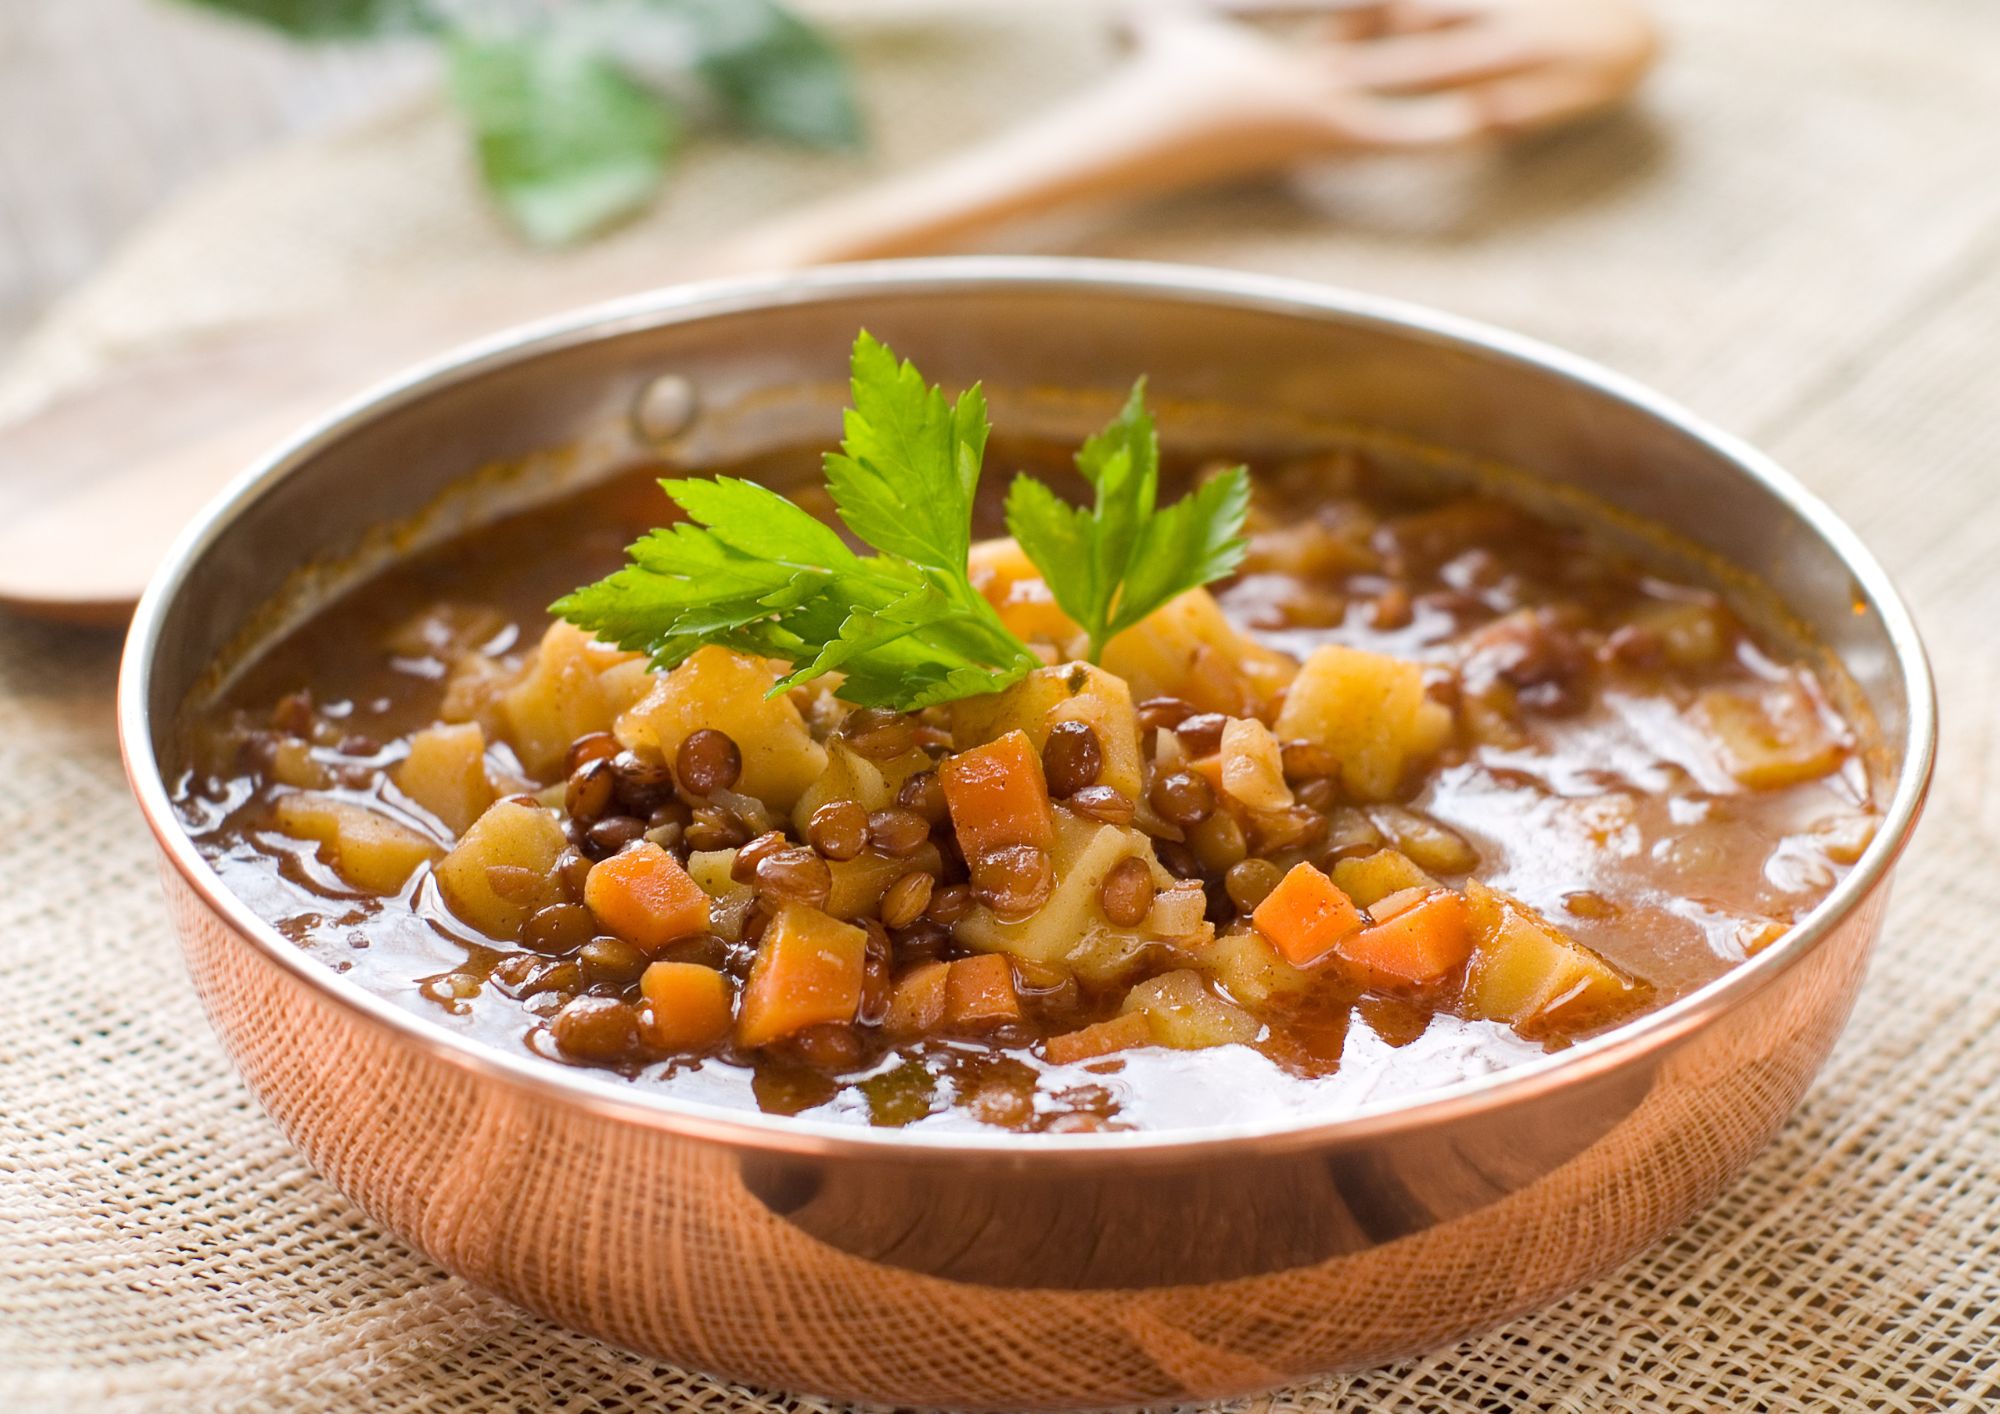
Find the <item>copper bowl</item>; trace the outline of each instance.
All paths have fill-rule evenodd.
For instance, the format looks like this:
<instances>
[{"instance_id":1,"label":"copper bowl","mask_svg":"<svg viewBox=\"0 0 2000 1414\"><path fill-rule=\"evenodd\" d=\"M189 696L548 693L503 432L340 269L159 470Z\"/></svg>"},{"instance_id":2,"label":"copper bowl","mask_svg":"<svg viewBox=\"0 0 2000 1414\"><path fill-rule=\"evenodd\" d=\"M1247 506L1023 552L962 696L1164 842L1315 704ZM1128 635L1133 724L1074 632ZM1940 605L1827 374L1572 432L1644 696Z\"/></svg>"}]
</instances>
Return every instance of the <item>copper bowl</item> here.
<instances>
[{"instance_id":1,"label":"copper bowl","mask_svg":"<svg viewBox=\"0 0 2000 1414\"><path fill-rule=\"evenodd\" d=\"M896 263L667 290L513 334L449 356L347 406L245 475L181 540L138 608L119 685L120 729L129 778L160 847L166 889L197 990L244 1079L309 1160L377 1220L451 1270L556 1321L633 1349L756 1384L897 1404L1070 1408L1228 1396L1437 1347L1553 1299L1619 1264L1691 1217L1758 1153L1800 1098L1847 1016L1932 767L1933 690L1914 626L1881 569L1846 527L1767 458L1609 372L1514 336L1352 293L1218 272L1085 261L979 259ZM1694 994L1607 1034L1506 1072L1329 1119L1129 1135L906 1134L716 1110L462 1040L312 962L224 888L179 827L162 778L184 702L233 656L300 607L510 496L545 494L583 467L665 446L698 459L826 433L853 331L865 324L950 385L984 378L1007 428L1069 432L1077 406L1115 397L1137 370L1190 408L1230 409L1250 429L1335 424L1515 466L1658 522L1763 577L1848 668L1879 728L1875 773L1888 809L1878 839L1832 895L1783 940ZM518 472L484 497L437 498L473 469L510 461Z\"/></svg>"}]
</instances>

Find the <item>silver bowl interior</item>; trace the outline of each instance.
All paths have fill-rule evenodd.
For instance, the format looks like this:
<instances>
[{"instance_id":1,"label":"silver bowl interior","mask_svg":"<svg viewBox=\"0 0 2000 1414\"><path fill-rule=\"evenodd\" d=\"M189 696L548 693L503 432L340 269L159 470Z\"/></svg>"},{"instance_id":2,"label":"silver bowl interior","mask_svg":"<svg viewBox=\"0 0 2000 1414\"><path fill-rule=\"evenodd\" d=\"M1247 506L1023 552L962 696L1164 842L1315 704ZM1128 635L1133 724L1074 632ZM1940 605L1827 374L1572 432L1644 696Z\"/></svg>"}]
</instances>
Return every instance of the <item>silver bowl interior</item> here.
<instances>
[{"instance_id":1,"label":"silver bowl interior","mask_svg":"<svg viewBox=\"0 0 2000 1414\"><path fill-rule=\"evenodd\" d=\"M411 545L651 452L695 463L836 434L847 350L865 325L949 387L983 379L1006 429L1067 435L1094 422L1141 372L1171 409L1162 426L1169 441L1240 427L1286 443L1331 427L1516 469L1652 522L1759 576L1846 667L1880 733L1875 771L1888 813L1878 843L1838 890L1788 941L1668 1009L1525 1070L1573 1064L1643 1032L1692 1024L1813 941L1816 921L1835 916L1884 872L1909 830L1929 771L1934 704L1914 626L1879 566L1841 522L1769 460L1624 379L1552 349L1438 314L1314 286L1206 271L1088 261L980 259L892 263L665 291L531 328L444 358L357 400L247 474L183 538L140 606L122 688L127 758L142 801L157 820L170 818L160 780L184 700L213 684L214 667L284 625L273 600L301 611ZM693 395L693 418L662 441L643 436L631 411L659 378L681 378ZM515 468L476 496L445 496L473 472L499 464ZM206 872L184 841L169 843L185 869Z\"/></svg>"}]
</instances>

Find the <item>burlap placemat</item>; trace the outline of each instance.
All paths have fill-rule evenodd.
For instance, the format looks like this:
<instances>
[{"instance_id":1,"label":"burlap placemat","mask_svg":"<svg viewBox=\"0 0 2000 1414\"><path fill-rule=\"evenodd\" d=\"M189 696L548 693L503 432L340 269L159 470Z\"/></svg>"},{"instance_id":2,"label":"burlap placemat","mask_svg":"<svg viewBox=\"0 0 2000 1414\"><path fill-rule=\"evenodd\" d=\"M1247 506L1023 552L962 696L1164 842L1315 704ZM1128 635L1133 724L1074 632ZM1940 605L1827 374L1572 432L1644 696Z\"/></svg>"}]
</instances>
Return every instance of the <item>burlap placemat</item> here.
<instances>
[{"instance_id":1,"label":"burlap placemat","mask_svg":"<svg viewBox=\"0 0 2000 1414\"><path fill-rule=\"evenodd\" d=\"M1994 461L2000 444L2000 109L1991 96L2000 12L1984 0L1701 0L1673 7L1671 59L1638 112L1495 156L1328 171L1305 184L1160 207L1072 237L1090 252L1217 262L1310 276L1430 302L1546 335L1651 381L1775 451L1860 527L1913 598L1941 675L1946 731L1938 786L1853 1025L1796 1118L1731 1193L1673 1240L1557 1306L1419 1362L1297 1388L1253 1405L1273 1410L1974 1409L2000 1405L2000 944L1994 850L2000 839L2000 656ZM821 1408L646 1362L536 1321L442 1273L375 1228L292 1152L231 1075L186 984L110 736L114 641L0 622L0 968L0 1405L10 1409ZM354 275L393 280L442 237L490 273L522 258L479 215L438 115L410 104L368 127L270 157L181 203L35 337L0 389L0 403L25 403L113 350L266 301L334 297ZM1047 13L984 19L971 42L873 32L866 58L893 162L996 121L1102 61L1094 28ZM785 156L707 153L645 230L691 240L836 178ZM261 261L239 222L319 209L332 180L357 182L353 210L405 212L403 223L331 217Z\"/></svg>"}]
</instances>

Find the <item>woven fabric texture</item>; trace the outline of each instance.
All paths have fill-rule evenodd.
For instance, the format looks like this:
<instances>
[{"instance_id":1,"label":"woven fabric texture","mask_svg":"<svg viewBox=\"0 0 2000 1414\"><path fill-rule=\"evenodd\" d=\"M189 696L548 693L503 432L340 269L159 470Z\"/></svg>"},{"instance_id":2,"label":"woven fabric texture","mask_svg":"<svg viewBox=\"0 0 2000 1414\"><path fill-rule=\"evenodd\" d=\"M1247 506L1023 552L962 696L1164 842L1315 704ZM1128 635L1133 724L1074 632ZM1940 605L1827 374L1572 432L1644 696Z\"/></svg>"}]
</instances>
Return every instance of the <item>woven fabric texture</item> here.
<instances>
[{"instance_id":1,"label":"woven fabric texture","mask_svg":"<svg viewBox=\"0 0 2000 1414\"><path fill-rule=\"evenodd\" d=\"M1995 448L2000 446L2000 103L1992 79L2000 10L1983 0L1685 0L1668 8L1668 61L1634 112L1494 154L1352 165L1066 228L1064 248L1284 272L1416 299L1548 337L1644 379L1776 453L1863 532L1911 597L1940 674L1945 727L1938 784L1853 1022L1798 1114L1734 1189L1682 1233L1568 1300L1453 1349L1392 1368L1295 1387L1244 1407L1274 1411L1977 1409L2000 1407L2000 938L2000 652ZM374 1226L292 1152L229 1071L186 982L111 736L114 639L0 621L0 824L9 843L0 853L0 1405L10 1409L819 1409L819 1402L735 1387L637 1358L535 1320L443 1273ZM123 349L285 303L344 298L424 273L450 248L453 280L503 279L529 259L498 234L465 182L446 120L415 98L361 127L270 154L187 195L40 327L0 378L0 407L25 407ZM861 38L887 164L972 134L1087 76L1106 53L1097 24L1041 7L961 19L947 34L874 23ZM704 150L656 216L619 239L693 243L841 178L789 155Z\"/></svg>"}]
</instances>

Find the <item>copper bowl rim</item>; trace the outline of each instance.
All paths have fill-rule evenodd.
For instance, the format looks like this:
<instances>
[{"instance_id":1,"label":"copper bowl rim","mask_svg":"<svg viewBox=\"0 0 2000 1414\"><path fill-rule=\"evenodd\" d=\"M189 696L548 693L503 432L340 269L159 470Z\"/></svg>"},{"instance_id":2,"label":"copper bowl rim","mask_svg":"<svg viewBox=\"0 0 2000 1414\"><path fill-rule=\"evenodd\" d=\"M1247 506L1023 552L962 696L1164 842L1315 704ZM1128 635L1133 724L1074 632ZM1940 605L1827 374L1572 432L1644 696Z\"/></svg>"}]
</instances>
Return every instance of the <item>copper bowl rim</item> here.
<instances>
[{"instance_id":1,"label":"copper bowl rim","mask_svg":"<svg viewBox=\"0 0 2000 1414\"><path fill-rule=\"evenodd\" d=\"M1168 264L1054 257L950 257L877 262L666 287L515 328L446 353L357 395L242 472L179 536L137 606L123 655L117 697L118 735L128 780L161 851L187 885L252 948L332 1002L483 1080L580 1106L605 1118L737 1147L778 1154L1024 1163L1186 1162L1222 1145L1273 1153L1355 1142L1483 1114L1656 1057L1735 1008L1806 956L1886 877L1911 834L1932 776L1937 730L1934 683L1916 625L1885 571L1849 526L1771 458L1623 375L1533 339L1410 303L1303 281ZM1834 551L1886 628L1908 703L1908 744L1875 841L1833 891L1780 941L1667 1006L1554 1054L1431 1091L1359 1107L1338 1117L1106 1134L1049 1135L885 1130L726 1109L628 1085L461 1037L343 978L293 945L226 888L176 820L152 742L150 679L166 612L194 563L226 534L240 510L325 447L374 418L436 390L520 360L643 328L771 306L879 293L905 295L1011 287L1105 291L1375 326L1542 369L1669 425L1760 485Z\"/></svg>"}]
</instances>

